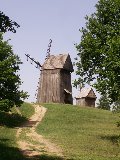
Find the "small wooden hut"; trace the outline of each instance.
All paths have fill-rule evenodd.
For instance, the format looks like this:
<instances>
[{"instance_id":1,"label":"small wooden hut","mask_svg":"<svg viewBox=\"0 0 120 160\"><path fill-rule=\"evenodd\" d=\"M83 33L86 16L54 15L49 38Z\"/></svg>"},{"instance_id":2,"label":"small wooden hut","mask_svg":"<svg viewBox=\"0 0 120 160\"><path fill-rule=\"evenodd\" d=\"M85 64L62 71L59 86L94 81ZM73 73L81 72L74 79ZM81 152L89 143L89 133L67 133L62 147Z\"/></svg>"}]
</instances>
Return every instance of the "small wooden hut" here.
<instances>
[{"instance_id":1,"label":"small wooden hut","mask_svg":"<svg viewBox=\"0 0 120 160\"><path fill-rule=\"evenodd\" d=\"M92 88L82 88L78 96L74 97L76 98L76 105L85 106L95 107L96 96Z\"/></svg>"},{"instance_id":2,"label":"small wooden hut","mask_svg":"<svg viewBox=\"0 0 120 160\"><path fill-rule=\"evenodd\" d=\"M37 98L37 102L40 103L51 103L49 102L58 103L66 103L71 104L73 103L72 94L71 76L71 72L73 72L73 67L70 56L69 54L61 54L59 55L49 55L45 61L41 69L39 85Z\"/></svg>"}]
</instances>

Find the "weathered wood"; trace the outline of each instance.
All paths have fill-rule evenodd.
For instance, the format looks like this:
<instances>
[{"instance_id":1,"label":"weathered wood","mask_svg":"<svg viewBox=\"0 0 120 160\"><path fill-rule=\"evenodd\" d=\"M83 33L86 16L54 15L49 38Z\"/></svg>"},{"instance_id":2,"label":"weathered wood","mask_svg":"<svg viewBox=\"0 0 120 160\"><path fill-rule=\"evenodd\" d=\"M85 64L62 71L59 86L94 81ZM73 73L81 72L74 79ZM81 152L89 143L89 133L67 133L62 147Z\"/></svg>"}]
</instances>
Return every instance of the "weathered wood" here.
<instances>
[{"instance_id":1,"label":"weathered wood","mask_svg":"<svg viewBox=\"0 0 120 160\"><path fill-rule=\"evenodd\" d=\"M72 104L73 103L72 96L72 92L71 77L71 73L73 70L73 68L71 60L69 54L65 54L65 55L52 56L52 55L49 57L48 58L43 65L42 68L40 75L40 78L38 91L37 102L40 103L48 103L52 102L57 103L68 103ZM68 92L65 91L69 90L68 91Z\"/></svg>"},{"instance_id":2,"label":"weathered wood","mask_svg":"<svg viewBox=\"0 0 120 160\"><path fill-rule=\"evenodd\" d=\"M80 95L76 96L76 104L82 106L96 107L95 106L96 96L92 88L83 88L79 94Z\"/></svg>"}]
</instances>

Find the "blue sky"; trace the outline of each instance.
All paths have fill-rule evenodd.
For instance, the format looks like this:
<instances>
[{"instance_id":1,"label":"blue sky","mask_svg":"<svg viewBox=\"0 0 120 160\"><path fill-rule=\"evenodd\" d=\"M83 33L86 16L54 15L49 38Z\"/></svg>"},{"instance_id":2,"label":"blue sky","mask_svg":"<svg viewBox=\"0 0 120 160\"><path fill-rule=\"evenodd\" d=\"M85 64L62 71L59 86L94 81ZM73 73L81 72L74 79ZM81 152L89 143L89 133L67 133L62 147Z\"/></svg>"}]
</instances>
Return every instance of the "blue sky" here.
<instances>
[{"instance_id":1,"label":"blue sky","mask_svg":"<svg viewBox=\"0 0 120 160\"><path fill-rule=\"evenodd\" d=\"M74 44L79 43L81 39L81 35L79 29L85 26L85 16L91 14L95 12L95 5L99 0L18 0L9 0L11 1L5 0L0 0L0 10L4 12L7 15L13 20L17 22L21 27L17 29L17 33L15 34L7 32L4 37L6 39L12 39L8 42L13 46L14 53L18 54L21 59L23 63L20 68L22 69L20 71L21 79L23 82L21 89L28 92L30 96L28 100L30 102L35 101L35 95L37 87L40 74L40 71L28 62L26 60L25 54L29 54L43 65L46 54L48 46L49 41L50 37L53 41L51 49L51 54L57 55L55 54L69 53L73 62L77 54ZM73 89L73 98L77 94L78 90ZM72 75L72 80L76 79L75 72Z\"/></svg>"}]
</instances>

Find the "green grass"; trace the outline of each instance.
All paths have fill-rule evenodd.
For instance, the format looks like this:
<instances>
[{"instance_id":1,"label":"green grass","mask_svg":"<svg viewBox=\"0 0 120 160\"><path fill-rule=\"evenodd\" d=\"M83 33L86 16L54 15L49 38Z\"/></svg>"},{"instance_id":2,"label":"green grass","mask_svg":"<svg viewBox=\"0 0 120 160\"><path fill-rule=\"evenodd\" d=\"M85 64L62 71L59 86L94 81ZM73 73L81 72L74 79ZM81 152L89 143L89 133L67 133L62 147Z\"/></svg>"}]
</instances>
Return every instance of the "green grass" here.
<instances>
[{"instance_id":1,"label":"green grass","mask_svg":"<svg viewBox=\"0 0 120 160\"><path fill-rule=\"evenodd\" d=\"M19 150L16 143L16 133L17 127L18 127L23 123L34 113L34 108L29 104L25 103L21 106L20 111L22 114L22 116L17 113L15 108L12 109L12 113L10 114L11 113L1 112L0 110L0 160L26 160L28 159L24 157Z\"/></svg>"},{"instance_id":2,"label":"green grass","mask_svg":"<svg viewBox=\"0 0 120 160\"><path fill-rule=\"evenodd\" d=\"M18 147L16 141L18 140L16 137L16 132L18 127L22 124L27 121L30 116L34 114L34 109L31 104L27 103L24 103L19 109L19 113L18 111L15 107L13 108L12 109L12 113L8 113L2 112L0 110L0 160L64 160L60 157L49 155L48 155L43 152L43 154L39 156L34 156L30 158L23 156ZM24 135L23 135L20 140L26 140L27 137ZM20 113L22 114L17 114Z\"/></svg>"},{"instance_id":3,"label":"green grass","mask_svg":"<svg viewBox=\"0 0 120 160\"><path fill-rule=\"evenodd\" d=\"M114 114L108 111L95 109L91 108L77 107L71 105L49 104L43 104L48 109L43 120L37 128L37 132L43 135L48 138L52 141L60 146L63 150L65 158L62 158L50 155L45 154L31 158L27 158L22 155L17 146L16 141L16 132L17 128L29 118L34 112L33 107L29 104L24 103L20 110L22 116L18 114L18 113L14 107L12 110L15 113L9 114L4 112L0 112L0 160L34 160L61 160L65 159L70 160L120 160L120 129L116 127L116 122L120 120L118 114Z\"/></svg>"},{"instance_id":4,"label":"green grass","mask_svg":"<svg viewBox=\"0 0 120 160\"><path fill-rule=\"evenodd\" d=\"M34 108L30 106L32 106L32 105L28 103L23 103L23 104L19 109L22 115L23 116L27 118L31 118L29 117L34 114Z\"/></svg>"},{"instance_id":5,"label":"green grass","mask_svg":"<svg viewBox=\"0 0 120 160\"><path fill-rule=\"evenodd\" d=\"M120 158L120 129L116 127L116 123L119 119L118 114L113 114L112 112L108 111L91 108L77 107L71 105L49 104L44 104L44 106L48 108L46 115L43 120L37 128L37 132L52 140L52 141L56 143L63 149L64 153L64 154L68 159L83 160L119 160Z\"/></svg>"}]
</instances>

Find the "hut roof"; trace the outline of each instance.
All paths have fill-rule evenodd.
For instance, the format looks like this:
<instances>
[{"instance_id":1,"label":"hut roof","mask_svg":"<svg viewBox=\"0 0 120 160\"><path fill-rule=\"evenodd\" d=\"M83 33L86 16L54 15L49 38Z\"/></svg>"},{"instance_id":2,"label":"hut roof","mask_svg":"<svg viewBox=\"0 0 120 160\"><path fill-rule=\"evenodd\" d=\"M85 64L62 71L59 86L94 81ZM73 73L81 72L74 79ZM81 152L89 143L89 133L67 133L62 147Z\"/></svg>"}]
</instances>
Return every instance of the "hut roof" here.
<instances>
[{"instance_id":1,"label":"hut roof","mask_svg":"<svg viewBox=\"0 0 120 160\"><path fill-rule=\"evenodd\" d=\"M88 97L97 99L96 98L96 96L92 88L82 88L80 93L77 97L76 95L76 99L84 98Z\"/></svg>"},{"instance_id":2,"label":"hut roof","mask_svg":"<svg viewBox=\"0 0 120 160\"><path fill-rule=\"evenodd\" d=\"M42 67L42 69L64 69L70 71L71 72L75 71L73 69L73 67L70 56L69 54L60 54L58 55L51 55L47 58Z\"/></svg>"}]
</instances>

